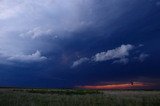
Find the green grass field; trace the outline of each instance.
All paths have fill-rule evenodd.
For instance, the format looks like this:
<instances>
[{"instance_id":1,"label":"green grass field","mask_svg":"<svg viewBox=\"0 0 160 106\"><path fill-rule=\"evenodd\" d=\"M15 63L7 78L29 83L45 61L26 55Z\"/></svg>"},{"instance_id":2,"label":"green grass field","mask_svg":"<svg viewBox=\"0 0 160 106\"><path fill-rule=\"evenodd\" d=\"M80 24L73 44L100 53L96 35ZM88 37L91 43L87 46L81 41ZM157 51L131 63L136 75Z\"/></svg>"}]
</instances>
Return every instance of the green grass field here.
<instances>
[{"instance_id":1,"label":"green grass field","mask_svg":"<svg viewBox=\"0 0 160 106\"><path fill-rule=\"evenodd\" d=\"M1 88L0 91L0 106L160 106L160 91L117 91L107 91L89 90L79 90L59 89L21 89L5 88Z\"/></svg>"}]
</instances>

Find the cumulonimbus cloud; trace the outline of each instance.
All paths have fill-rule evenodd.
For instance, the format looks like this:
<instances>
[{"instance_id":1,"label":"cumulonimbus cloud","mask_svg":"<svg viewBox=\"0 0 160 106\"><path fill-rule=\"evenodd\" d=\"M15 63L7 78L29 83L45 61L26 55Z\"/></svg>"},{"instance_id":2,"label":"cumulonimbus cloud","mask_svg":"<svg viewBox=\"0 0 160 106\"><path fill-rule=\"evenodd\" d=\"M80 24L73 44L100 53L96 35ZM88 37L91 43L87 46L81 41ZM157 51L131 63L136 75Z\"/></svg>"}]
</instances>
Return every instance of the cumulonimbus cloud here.
<instances>
[{"instance_id":1,"label":"cumulonimbus cloud","mask_svg":"<svg viewBox=\"0 0 160 106\"><path fill-rule=\"evenodd\" d=\"M29 0L22 0L24 1L15 0L14 2L11 0L1 0L0 3L0 22L3 21L7 22L10 26L7 26L7 30L12 30L10 29L17 31L22 32L22 34L26 33L28 34L24 34L33 37L31 38L37 37L41 37L38 35L47 35L43 29L50 30L56 34L60 34L68 32L72 32L77 30L82 29L89 25L94 21L91 19L94 14L92 12L93 1L92 0L86 1L88 0L70 0L66 1L62 0L48 0L44 2L43 0L35 0L37 1ZM41 34L33 33L28 33L30 31L36 31L37 33L37 27L41 28ZM8 22L12 22L12 24L10 23ZM22 27L17 27L20 26Z\"/></svg>"},{"instance_id":2,"label":"cumulonimbus cloud","mask_svg":"<svg viewBox=\"0 0 160 106\"><path fill-rule=\"evenodd\" d=\"M37 1L29 0L0 0L0 49L5 50L1 52L14 52L15 56L12 56L12 59L23 57L24 57L26 56L20 56L16 54L22 53L27 54L27 53L36 51L37 49L46 53L46 52L51 51L54 46L58 42L49 42L45 40L39 39L35 39L40 37L49 38L52 34L52 36L53 37L49 39L60 37L67 37L67 35L73 35L70 33L85 29L91 25L94 20L93 15L95 15L92 10L94 5L92 4L94 0L48 0L44 2L43 0L35 0ZM50 50L48 49L51 48Z\"/></svg>"},{"instance_id":3,"label":"cumulonimbus cloud","mask_svg":"<svg viewBox=\"0 0 160 106\"><path fill-rule=\"evenodd\" d=\"M21 33L20 36L23 37L31 37L33 39L43 36L47 35L48 36L52 34L53 33L52 29L43 29L39 27L37 27L33 29L28 31L29 32Z\"/></svg>"}]
</instances>

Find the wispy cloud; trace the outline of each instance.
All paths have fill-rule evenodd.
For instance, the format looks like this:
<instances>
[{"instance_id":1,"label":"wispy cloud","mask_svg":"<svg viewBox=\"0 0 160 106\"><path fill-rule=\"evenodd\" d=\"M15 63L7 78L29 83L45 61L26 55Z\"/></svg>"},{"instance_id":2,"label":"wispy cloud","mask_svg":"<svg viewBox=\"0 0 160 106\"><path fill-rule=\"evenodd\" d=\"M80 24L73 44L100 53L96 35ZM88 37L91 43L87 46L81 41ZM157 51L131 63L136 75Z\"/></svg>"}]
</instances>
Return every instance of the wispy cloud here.
<instances>
[{"instance_id":1,"label":"wispy cloud","mask_svg":"<svg viewBox=\"0 0 160 106\"><path fill-rule=\"evenodd\" d=\"M25 33L21 33L20 36L23 37L31 37L33 39L43 36L47 36L46 35L48 36L52 34L53 34L53 33L52 29L43 29L39 27L35 27L37 28L33 28L33 29L28 31Z\"/></svg>"},{"instance_id":2,"label":"wispy cloud","mask_svg":"<svg viewBox=\"0 0 160 106\"><path fill-rule=\"evenodd\" d=\"M113 63L119 63L126 64L130 61L129 60L128 58L121 58L121 59L113 61Z\"/></svg>"},{"instance_id":3,"label":"wispy cloud","mask_svg":"<svg viewBox=\"0 0 160 106\"><path fill-rule=\"evenodd\" d=\"M144 53L142 53L137 57L134 58L138 60L141 62L145 61L146 58L150 56L149 55Z\"/></svg>"},{"instance_id":4,"label":"wispy cloud","mask_svg":"<svg viewBox=\"0 0 160 106\"><path fill-rule=\"evenodd\" d=\"M84 58L80 58L79 60L74 61L71 67L72 68L74 68L80 65L85 62L89 61L89 59L85 57Z\"/></svg>"}]
</instances>

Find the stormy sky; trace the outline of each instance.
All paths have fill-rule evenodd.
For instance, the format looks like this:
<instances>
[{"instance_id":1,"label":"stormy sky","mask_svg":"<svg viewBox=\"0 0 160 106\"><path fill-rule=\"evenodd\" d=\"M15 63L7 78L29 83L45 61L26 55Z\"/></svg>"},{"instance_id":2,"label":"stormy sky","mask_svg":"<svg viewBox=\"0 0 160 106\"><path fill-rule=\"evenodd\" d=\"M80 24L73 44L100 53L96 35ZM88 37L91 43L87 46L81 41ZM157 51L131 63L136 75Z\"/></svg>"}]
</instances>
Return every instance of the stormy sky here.
<instances>
[{"instance_id":1,"label":"stormy sky","mask_svg":"<svg viewBox=\"0 0 160 106\"><path fill-rule=\"evenodd\" d=\"M132 82L143 85L148 88L159 89L160 87L160 46L160 0L44 0L35 0L37 1L29 0L0 0L0 86L5 87L30 87L53 88L67 88L93 86L107 86L111 84L124 84Z\"/></svg>"}]
</instances>

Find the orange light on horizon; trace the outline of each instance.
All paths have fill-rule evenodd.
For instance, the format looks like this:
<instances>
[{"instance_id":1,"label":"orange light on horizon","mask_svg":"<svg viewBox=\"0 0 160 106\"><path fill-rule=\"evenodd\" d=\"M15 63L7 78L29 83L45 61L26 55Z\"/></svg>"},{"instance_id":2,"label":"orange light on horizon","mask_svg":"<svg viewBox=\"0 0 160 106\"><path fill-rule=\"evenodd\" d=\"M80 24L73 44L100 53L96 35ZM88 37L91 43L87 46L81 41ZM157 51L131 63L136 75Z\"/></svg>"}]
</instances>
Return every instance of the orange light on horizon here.
<instances>
[{"instance_id":1,"label":"orange light on horizon","mask_svg":"<svg viewBox=\"0 0 160 106\"><path fill-rule=\"evenodd\" d=\"M133 85L128 83L115 84L105 85L96 85L92 86L92 85L83 86L79 86L79 88L88 89L107 89L105 90L110 89L133 89L145 87L150 85L148 85L140 82L134 82L134 84Z\"/></svg>"}]
</instances>

